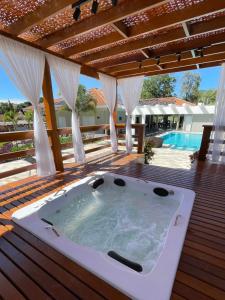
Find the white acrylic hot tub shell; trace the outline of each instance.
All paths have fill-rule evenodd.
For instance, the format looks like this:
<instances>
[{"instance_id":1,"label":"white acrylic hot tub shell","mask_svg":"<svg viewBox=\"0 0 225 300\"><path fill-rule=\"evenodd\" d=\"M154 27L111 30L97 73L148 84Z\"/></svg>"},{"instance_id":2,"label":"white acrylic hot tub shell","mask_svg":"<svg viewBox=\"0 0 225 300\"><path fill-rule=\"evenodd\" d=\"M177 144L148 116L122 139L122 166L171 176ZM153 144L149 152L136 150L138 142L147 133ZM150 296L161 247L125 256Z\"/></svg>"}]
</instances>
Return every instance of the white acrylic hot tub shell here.
<instances>
[{"instance_id":1,"label":"white acrylic hot tub shell","mask_svg":"<svg viewBox=\"0 0 225 300\"><path fill-rule=\"evenodd\" d=\"M63 189L63 196L60 191L56 196L54 194L32 204L19 210L13 214L13 220L20 225L62 253L112 285L133 299L152 300L169 300L180 256L182 249L195 195L193 191L172 186L150 182L144 182L145 186L147 190L160 186L173 191L181 196L181 203L177 211L171 221L164 247L160 256L155 266L152 271L146 274L138 273L132 270L111 258L107 255L89 248L74 243L65 236L61 234L58 238L51 229L46 229L47 224L40 219L39 212L45 205L48 209L48 202L54 204L60 201L51 202L56 199L66 201L65 194L72 189L77 192L94 177L88 177ZM144 181L133 178L109 173L102 176L109 176L118 177L135 184L143 184ZM177 226L174 225L177 219ZM182 217L177 218L178 214Z\"/></svg>"}]
</instances>

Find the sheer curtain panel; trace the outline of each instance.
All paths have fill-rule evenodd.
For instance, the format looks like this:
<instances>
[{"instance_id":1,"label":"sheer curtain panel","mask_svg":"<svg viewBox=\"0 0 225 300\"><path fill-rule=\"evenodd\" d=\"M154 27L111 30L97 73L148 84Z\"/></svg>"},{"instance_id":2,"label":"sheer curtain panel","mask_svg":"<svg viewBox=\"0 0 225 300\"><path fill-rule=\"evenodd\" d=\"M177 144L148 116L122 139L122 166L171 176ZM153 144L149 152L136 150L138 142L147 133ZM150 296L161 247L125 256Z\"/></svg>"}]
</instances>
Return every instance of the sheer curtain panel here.
<instances>
[{"instance_id":1,"label":"sheer curtain panel","mask_svg":"<svg viewBox=\"0 0 225 300\"><path fill-rule=\"evenodd\" d=\"M131 120L133 111L138 104L141 94L144 78L144 76L138 76L136 77L126 78L118 80L118 85L123 104L125 108L127 116L126 127L126 151L127 153L131 153L133 144L132 139Z\"/></svg>"},{"instance_id":2,"label":"sheer curtain panel","mask_svg":"<svg viewBox=\"0 0 225 300\"><path fill-rule=\"evenodd\" d=\"M37 175L42 176L52 175L56 173L56 171L53 156L50 146L46 129L40 111L39 104L39 100L43 79L45 63L45 58L44 53L39 50L34 49L28 46L5 37L0 36L1 63L9 76L23 95L32 103L34 111L34 135L35 151L37 166Z\"/></svg>"},{"instance_id":3,"label":"sheer curtain panel","mask_svg":"<svg viewBox=\"0 0 225 300\"><path fill-rule=\"evenodd\" d=\"M112 152L115 153L118 151L117 137L116 132L115 125L113 117L113 112L116 104L117 90L117 83L116 78L100 73L99 72L99 77L102 84L103 93L106 101L106 103L110 113L110 121L109 119L110 125L110 136L111 142Z\"/></svg>"},{"instance_id":4,"label":"sheer curtain panel","mask_svg":"<svg viewBox=\"0 0 225 300\"><path fill-rule=\"evenodd\" d=\"M72 135L74 151L75 161L78 163L85 163L85 155L83 143L81 134L80 129L79 120L75 108L79 83L80 71L80 65L73 63L51 55L47 55L47 57L49 64L52 69L58 86L66 103L72 111Z\"/></svg>"},{"instance_id":5,"label":"sheer curtain panel","mask_svg":"<svg viewBox=\"0 0 225 300\"><path fill-rule=\"evenodd\" d=\"M213 162L220 162L225 163L225 146L223 142L225 138L225 129L224 131L225 125L225 62L222 66L220 81L217 93L216 102L215 114L214 119L214 125L215 129L214 134L215 135L211 137L215 140L214 141L211 147L212 153L211 158Z\"/></svg>"}]
</instances>

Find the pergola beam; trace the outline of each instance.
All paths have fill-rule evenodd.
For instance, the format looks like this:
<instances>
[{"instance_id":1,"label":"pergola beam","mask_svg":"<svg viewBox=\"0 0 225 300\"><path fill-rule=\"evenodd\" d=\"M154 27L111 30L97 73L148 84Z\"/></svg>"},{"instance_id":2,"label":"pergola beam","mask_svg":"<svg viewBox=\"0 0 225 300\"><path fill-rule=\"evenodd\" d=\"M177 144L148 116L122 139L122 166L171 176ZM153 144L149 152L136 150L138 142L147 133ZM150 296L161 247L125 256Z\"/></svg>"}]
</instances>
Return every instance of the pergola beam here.
<instances>
[{"instance_id":1,"label":"pergola beam","mask_svg":"<svg viewBox=\"0 0 225 300\"><path fill-rule=\"evenodd\" d=\"M132 62L125 64L117 65L112 67L104 68L103 70L107 73L113 74L128 70L130 70L138 68L139 64L139 62L134 61L136 62ZM177 58L176 54L173 54L171 55L160 57L160 63L162 64L167 63L172 61L173 62L177 60ZM152 66L158 66L156 65L156 61L154 58L150 58L143 61L142 60L142 65L143 67ZM185 52L181 54L181 59L191 58L192 57L190 53L191 52Z\"/></svg>"},{"instance_id":2,"label":"pergola beam","mask_svg":"<svg viewBox=\"0 0 225 300\"><path fill-rule=\"evenodd\" d=\"M196 69L196 66L194 65L192 66L188 66L176 68L164 70L149 71L145 73L137 73L135 72L130 74L118 76L117 79L123 78L136 76L139 75L151 76L163 74L174 73L178 72L182 72L190 70Z\"/></svg>"},{"instance_id":3,"label":"pergola beam","mask_svg":"<svg viewBox=\"0 0 225 300\"><path fill-rule=\"evenodd\" d=\"M83 63L87 63L93 61L111 56L122 54L128 52L135 50L141 50L149 47L155 45L172 41L176 41L177 40L182 39L186 36L185 35L181 27L176 30L172 30L164 34L159 34L152 37L148 37L148 36L137 40L133 40L130 42L120 45L115 46L113 47L96 53L82 57L82 58L78 60Z\"/></svg>"},{"instance_id":4,"label":"pergola beam","mask_svg":"<svg viewBox=\"0 0 225 300\"><path fill-rule=\"evenodd\" d=\"M148 21L132 27L128 29L121 21L116 23L112 23L112 25L117 31L120 30L121 35L128 38L132 37L149 32L153 32L153 31L183 23L191 20L197 17L206 15L210 13L214 13L220 11L221 9L225 9L225 2L221 1L215 1L215 5L211 6L211 0L205 1L179 11L179 13L175 12L169 13L162 18L158 16L152 18ZM210 30L214 30L220 26L220 28L224 27L225 25L224 17L218 17L216 23L214 20L208 21L210 28ZM193 35L201 32L205 28L199 28L196 26L193 31ZM89 50L91 49L88 42L84 44L82 49L81 49L80 53L84 52L87 46ZM105 45L111 44L111 40L107 44L107 41L104 36L102 39L106 40L101 43ZM70 54L71 55L79 53L74 46L74 54L71 49ZM93 45L93 49L98 48L98 45ZM184 34L190 34L188 32Z\"/></svg>"},{"instance_id":5,"label":"pergola beam","mask_svg":"<svg viewBox=\"0 0 225 300\"><path fill-rule=\"evenodd\" d=\"M125 39L128 39L129 35L129 31L125 24L121 21L119 21L117 22L112 24L113 28ZM149 58L147 51L143 50L140 50L144 56L144 57Z\"/></svg>"},{"instance_id":6,"label":"pergola beam","mask_svg":"<svg viewBox=\"0 0 225 300\"><path fill-rule=\"evenodd\" d=\"M186 37L183 27L175 29L177 30L172 29L166 33L157 35L152 38L148 37L145 37L141 39L132 41L125 44L116 46L90 55L88 55L79 59L82 63L86 63L107 57L116 55L124 53L135 50L138 50L152 46L162 43L166 43L182 39ZM201 24L201 32L197 29L199 35L200 34L213 31L218 30L225 27L225 18L223 18L223 23L219 22L218 25L216 17L211 23L209 27L206 21L203 27ZM199 27L199 24L193 24L190 27L190 32L193 32ZM205 38L208 42L210 45L210 38ZM223 39L225 42L225 34ZM208 46L205 43L204 46ZM193 48L189 49L192 50Z\"/></svg>"},{"instance_id":7,"label":"pergola beam","mask_svg":"<svg viewBox=\"0 0 225 300\"><path fill-rule=\"evenodd\" d=\"M47 18L57 13L61 10L75 2L73 1L75 0L56 0L52 1L48 1L33 11L24 16L17 21L13 23L7 28L8 32L9 32L15 35L18 35L29 29L31 27L41 22Z\"/></svg>"},{"instance_id":8,"label":"pergola beam","mask_svg":"<svg viewBox=\"0 0 225 300\"><path fill-rule=\"evenodd\" d=\"M187 22L182 22L182 26L184 30L186 37L190 37L190 34L189 29L186 23ZM196 57L195 52L194 50L191 50L192 57L195 58ZM196 67L199 69L198 63L197 65L196 63Z\"/></svg>"},{"instance_id":9,"label":"pergola beam","mask_svg":"<svg viewBox=\"0 0 225 300\"><path fill-rule=\"evenodd\" d=\"M107 73L110 73L112 76L117 73L128 70L136 69L139 67L140 63L135 61L135 62L126 63L126 64L117 65L112 67L104 68L103 71ZM204 49L203 50L204 56L221 53L225 53L225 43L221 43L223 44L217 44ZM177 60L177 55L175 54L169 54L171 55L161 56L160 58L160 62L162 65L167 63L176 62ZM147 59L143 61L142 62L142 67L154 66L155 65L156 67L156 63L155 59L150 58L152 59ZM192 58L192 55L190 54L190 50L185 52L181 53L181 61Z\"/></svg>"},{"instance_id":10,"label":"pergola beam","mask_svg":"<svg viewBox=\"0 0 225 300\"><path fill-rule=\"evenodd\" d=\"M213 63L218 62L225 61L225 53L218 53L220 54L207 55L209 56L191 58L178 62L173 62L166 64L163 65L163 70L168 72L169 74L170 70L177 69L185 67L192 67L195 65L200 64L202 65L206 63ZM143 67L138 69L134 69L113 74L115 75L113 76L119 77L130 76L143 74L147 74L150 72L154 72L154 70L152 70L153 66L146 66L148 67Z\"/></svg>"},{"instance_id":11,"label":"pergola beam","mask_svg":"<svg viewBox=\"0 0 225 300\"><path fill-rule=\"evenodd\" d=\"M86 19L79 22L76 22L72 25L66 28L57 31L43 38L36 41L36 43L44 47L49 47L52 45L74 36L76 36L86 32L88 32L106 25L114 23L123 19L127 17L138 13L143 12L149 9L163 4L169 2L169 0L150 0L152 1L146 0L127 0L116 6L114 6L110 9L103 11L99 12L96 16L92 16Z\"/></svg>"},{"instance_id":12,"label":"pergola beam","mask_svg":"<svg viewBox=\"0 0 225 300\"><path fill-rule=\"evenodd\" d=\"M136 26L133 26L130 30L130 37L136 36L144 33L170 27L179 24L183 22L187 22L193 19L203 16L218 12L225 9L225 2L220 0L215 0L212 5L212 0L205 0L205 1L192 5L186 8L169 13L163 16L158 17L158 16L150 18L149 21L140 24Z\"/></svg>"},{"instance_id":13,"label":"pergola beam","mask_svg":"<svg viewBox=\"0 0 225 300\"><path fill-rule=\"evenodd\" d=\"M121 21L117 21L117 22L111 24L112 27L122 36L126 39L128 37L129 33L128 29L125 24Z\"/></svg>"},{"instance_id":14,"label":"pergola beam","mask_svg":"<svg viewBox=\"0 0 225 300\"><path fill-rule=\"evenodd\" d=\"M192 66L187 66L175 68L158 71L151 71L143 74L146 76L150 76L166 74L171 73L182 72L197 69L196 65L190 65ZM221 61L213 62L209 63L201 64L199 66L200 69L205 68L213 67L218 66L225 62L225 60ZM136 74L131 74L124 76L120 76L116 77L119 79L120 78L133 77L131 76L141 75L134 73Z\"/></svg>"},{"instance_id":15,"label":"pergola beam","mask_svg":"<svg viewBox=\"0 0 225 300\"><path fill-rule=\"evenodd\" d=\"M70 57L79 53L85 52L93 49L97 48L120 41L121 40L125 38L119 33L117 32L113 32L103 37L91 40L86 43L79 44L65 49L61 51L61 54L65 56L66 57Z\"/></svg>"},{"instance_id":16,"label":"pergola beam","mask_svg":"<svg viewBox=\"0 0 225 300\"><path fill-rule=\"evenodd\" d=\"M23 39L19 37L17 37L2 30L0 30L0 35L2 35L9 38L36 49L38 49L48 54L64 59L73 63L75 63L81 65L81 74L83 74L97 79L99 78L98 73L98 71L94 68L87 66L73 60L55 52L49 50L30 42Z\"/></svg>"}]
</instances>

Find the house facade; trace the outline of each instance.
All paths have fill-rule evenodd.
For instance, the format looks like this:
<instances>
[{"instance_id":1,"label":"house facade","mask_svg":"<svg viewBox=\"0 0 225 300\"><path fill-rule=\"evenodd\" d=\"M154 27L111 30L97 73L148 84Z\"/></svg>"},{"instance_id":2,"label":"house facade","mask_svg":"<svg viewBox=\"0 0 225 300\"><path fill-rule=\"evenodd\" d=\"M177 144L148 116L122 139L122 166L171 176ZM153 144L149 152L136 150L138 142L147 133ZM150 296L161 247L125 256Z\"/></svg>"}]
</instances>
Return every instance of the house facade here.
<instances>
[{"instance_id":1,"label":"house facade","mask_svg":"<svg viewBox=\"0 0 225 300\"><path fill-rule=\"evenodd\" d=\"M146 132L149 133L153 132L160 127L183 130L189 132L202 132L203 128L202 125L211 125L213 122L215 109L215 105L204 105L200 103L196 105L179 98L175 97L169 97L165 98L162 98L145 100L141 100L139 104L133 112L132 118L132 122L141 123L146 125Z\"/></svg>"}]
</instances>

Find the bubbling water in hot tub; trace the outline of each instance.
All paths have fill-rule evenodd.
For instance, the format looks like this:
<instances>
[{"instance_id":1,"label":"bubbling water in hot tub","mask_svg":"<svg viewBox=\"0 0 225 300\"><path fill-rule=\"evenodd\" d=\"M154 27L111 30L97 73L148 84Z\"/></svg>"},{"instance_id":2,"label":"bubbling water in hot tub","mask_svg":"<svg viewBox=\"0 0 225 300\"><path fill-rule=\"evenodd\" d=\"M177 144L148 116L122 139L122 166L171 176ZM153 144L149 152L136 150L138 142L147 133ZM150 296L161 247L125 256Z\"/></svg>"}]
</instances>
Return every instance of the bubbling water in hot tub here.
<instances>
[{"instance_id":1,"label":"bubbling water in hot tub","mask_svg":"<svg viewBox=\"0 0 225 300\"><path fill-rule=\"evenodd\" d=\"M80 245L86 246L101 252L107 253L111 250L132 261L139 263L143 268L143 273L147 273L151 271L155 264L162 250L171 220L180 204L180 200L171 195L164 197L145 193L135 188L125 186L121 187L113 184L108 184L104 183L95 190L91 187L87 187L86 191L78 195L71 197L71 201L53 213L43 216L48 220L53 223L55 227L71 240Z\"/></svg>"}]
</instances>

